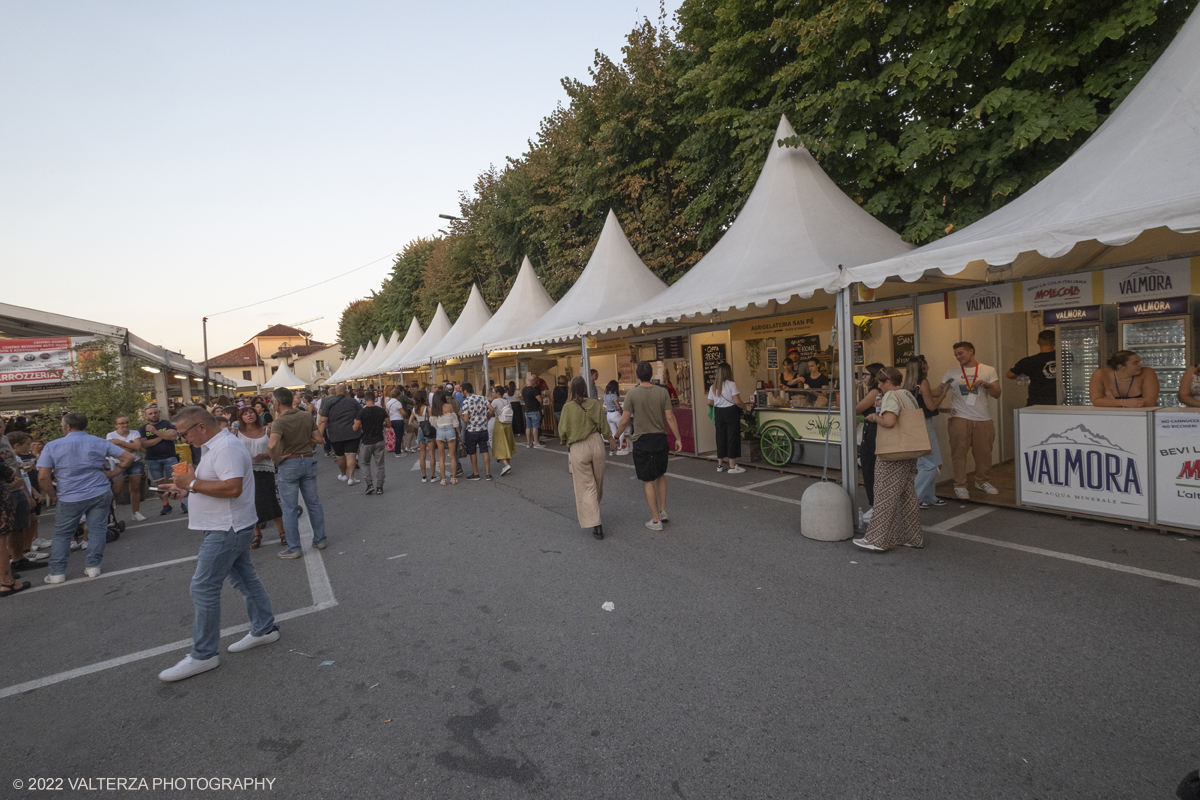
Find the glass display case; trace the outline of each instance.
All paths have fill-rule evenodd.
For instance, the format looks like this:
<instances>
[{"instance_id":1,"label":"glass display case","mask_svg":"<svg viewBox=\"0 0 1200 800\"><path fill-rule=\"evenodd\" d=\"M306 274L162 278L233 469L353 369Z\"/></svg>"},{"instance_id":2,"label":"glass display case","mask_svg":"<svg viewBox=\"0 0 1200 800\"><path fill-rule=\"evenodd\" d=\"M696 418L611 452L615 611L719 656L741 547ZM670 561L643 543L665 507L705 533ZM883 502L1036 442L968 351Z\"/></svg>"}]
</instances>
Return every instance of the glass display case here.
<instances>
[{"instance_id":1,"label":"glass display case","mask_svg":"<svg viewBox=\"0 0 1200 800\"><path fill-rule=\"evenodd\" d=\"M1121 325L1121 349L1138 352L1144 366L1153 368L1159 377L1160 393L1156 404L1165 407L1176 407L1181 405L1177 396L1180 382L1189 362L1188 317L1152 318L1123 321Z\"/></svg>"},{"instance_id":2,"label":"glass display case","mask_svg":"<svg viewBox=\"0 0 1200 800\"><path fill-rule=\"evenodd\" d=\"M1089 387L1091 376L1101 365L1101 322L1084 324L1062 325L1058 326L1056 339L1058 343L1059 401L1061 405L1076 406L1090 406Z\"/></svg>"}]
</instances>

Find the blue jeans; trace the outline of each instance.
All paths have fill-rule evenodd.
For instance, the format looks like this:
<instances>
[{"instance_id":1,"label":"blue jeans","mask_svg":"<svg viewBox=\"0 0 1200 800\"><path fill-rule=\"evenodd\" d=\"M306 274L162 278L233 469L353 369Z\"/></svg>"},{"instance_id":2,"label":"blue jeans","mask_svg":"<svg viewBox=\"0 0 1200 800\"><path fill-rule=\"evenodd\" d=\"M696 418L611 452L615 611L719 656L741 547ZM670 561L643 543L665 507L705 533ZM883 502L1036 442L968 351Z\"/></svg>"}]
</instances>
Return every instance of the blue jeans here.
<instances>
[{"instance_id":1,"label":"blue jeans","mask_svg":"<svg viewBox=\"0 0 1200 800\"><path fill-rule=\"evenodd\" d=\"M240 530L206 531L199 550L196 570L191 581L190 592L195 607L192 658L196 660L206 660L218 654L220 634L220 600L222 587L226 578L243 595L251 625L250 632L256 636L263 636L275 629L275 623L268 594L256 573L250 555L250 546L253 535L253 526Z\"/></svg>"},{"instance_id":2,"label":"blue jeans","mask_svg":"<svg viewBox=\"0 0 1200 800\"><path fill-rule=\"evenodd\" d=\"M937 440L931 419L925 419L926 425L932 449L931 454L917 458L917 475L915 479L915 484L918 502L930 505L936 502L935 488L941 459Z\"/></svg>"},{"instance_id":3,"label":"blue jeans","mask_svg":"<svg viewBox=\"0 0 1200 800\"><path fill-rule=\"evenodd\" d=\"M173 479L173 472L172 467L180 462L176 456L164 459L146 459L144 463L152 485L156 485L161 482Z\"/></svg>"},{"instance_id":4,"label":"blue jeans","mask_svg":"<svg viewBox=\"0 0 1200 800\"><path fill-rule=\"evenodd\" d=\"M326 538L323 510L317 488L317 470L315 461L311 458L303 457L281 461L278 467L277 482L283 513L283 521L287 543L287 552L295 552L301 549L298 514L298 496L302 494L310 522L314 532L313 544L324 542Z\"/></svg>"},{"instance_id":5,"label":"blue jeans","mask_svg":"<svg viewBox=\"0 0 1200 800\"><path fill-rule=\"evenodd\" d=\"M108 515L113 498L113 491L109 490L98 496L80 501L60 501L57 505L54 534L48 571L52 576L65 574L70 552L70 543L81 517L85 516L89 535L85 563L85 567L97 567L101 564L106 543Z\"/></svg>"}]
</instances>

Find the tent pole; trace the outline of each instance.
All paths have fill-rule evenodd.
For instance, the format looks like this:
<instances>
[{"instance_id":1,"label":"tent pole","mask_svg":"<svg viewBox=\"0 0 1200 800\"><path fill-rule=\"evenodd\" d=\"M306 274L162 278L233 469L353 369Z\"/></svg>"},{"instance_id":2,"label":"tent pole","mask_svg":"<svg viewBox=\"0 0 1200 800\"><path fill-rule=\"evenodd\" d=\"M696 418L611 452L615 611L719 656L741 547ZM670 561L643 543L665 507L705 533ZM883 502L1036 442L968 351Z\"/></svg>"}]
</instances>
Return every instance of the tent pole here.
<instances>
[{"instance_id":1,"label":"tent pole","mask_svg":"<svg viewBox=\"0 0 1200 800\"><path fill-rule=\"evenodd\" d=\"M915 293L912 297L913 342L914 354L920 355L921 351L919 315L920 311L919 299Z\"/></svg>"},{"instance_id":2,"label":"tent pole","mask_svg":"<svg viewBox=\"0 0 1200 800\"><path fill-rule=\"evenodd\" d=\"M837 293L837 319L839 363L841 453L841 465L842 485L850 497L853 517L857 526L858 517L855 430L856 415L855 410L856 387L854 372L852 303L850 294L853 287L847 286Z\"/></svg>"},{"instance_id":3,"label":"tent pole","mask_svg":"<svg viewBox=\"0 0 1200 800\"><path fill-rule=\"evenodd\" d=\"M590 361L587 344L587 338L586 335L581 338L581 363L580 376L584 377L585 383L589 389L590 395Z\"/></svg>"},{"instance_id":4,"label":"tent pole","mask_svg":"<svg viewBox=\"0 0 1200 800\"><path fill-rule=\"evenodd\" d=\"M489 384L489 371L488 356L485 348L482 363L482 375L481 392L486 399L490 397Z\"/></svg>"}]
</instances>

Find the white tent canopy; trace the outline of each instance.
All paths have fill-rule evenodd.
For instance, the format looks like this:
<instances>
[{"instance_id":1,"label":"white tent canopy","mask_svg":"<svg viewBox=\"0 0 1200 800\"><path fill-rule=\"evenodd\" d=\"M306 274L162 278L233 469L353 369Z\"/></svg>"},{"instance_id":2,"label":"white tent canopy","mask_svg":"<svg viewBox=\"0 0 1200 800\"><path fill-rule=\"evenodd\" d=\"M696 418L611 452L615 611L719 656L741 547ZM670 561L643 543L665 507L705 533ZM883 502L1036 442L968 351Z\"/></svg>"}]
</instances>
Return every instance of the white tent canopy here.
<instances>
[{"instance_id":1,"label":"white tent canopy","mask_svg":"<svg viewBox=\"0 0 1200 800\"><path fill-rule=\"evenodd\" d=\"M403 358L416 347L424 333L417 318L414 315L404 338L400 342L392 353L379 367L380 372L395 372Z\"/></svg>"},{"instance_id":2,"label":"white tent canopy","mask_svg":"<svg viewBox=\"0 0 1200 800\"><path fill-rule=\"evenodd\" d=\"M557 304L535 322L505 341L495 342L496 349L572 339L582 335L583 329L591 320L608 318L617 314L637 300L657 296L667 285L647 268L627 240L614 213L610 210L592 255L580 276Z\"/></svg>"},{"instance_id":3,"label":"white tent canopy","mask_svg":"<svg viewBox=\"0 0 1200 800\"><path fill-rule=\"evenodd\" d=\"M433 352L453 327L441 303L439 303L429 327L414 348L403 359L397 366L399 370L409 370L427 364Z\"/></svg>"},{"instance_id":4,"label":"white tent canopy","mask_svg":"<svg viewBox=\"0 0 1200 800\"><path fill-rule=\"evenodd\" d=\"M1200 232L1200 15L1193 14L1164 53L1117 109L1069 159L1036 186L1003 207L959 231L899 257L849 270L842 280L845 285L858 280L874 288L893 275L913 282L930 268L954 275L971 266L969 276L985 280L987 265L1013 265L1013 277L1099 266L1107 248L1120 248L1146 232L1125 256L1171 255L1200 249L1200 238L1180 236ZM1108 255L1108 264L1124 261L1119 250ZM1050 265L1046 260L1068 256L1072 257Z\"/></svg>"},{"instance_id":5,"label":"white tent canopy","mask_svg":"<svg viewBox=\"0 0 1200 800\"><path fill-rule=\"evenodd\" d=\"M601 332L631 326L676 320L686 316L768 305L771 301L785 303L795 296L809 298L819 289L836 294L840 277L840 266L864 265L912 249L896 233L862 209L833 182L804 147L778 147L778 140L796 135L786 116L781 118L760 175L741 213L716 245L676 283L662 293L609 319L595 316L596 322L587 326L588 332Z\"/></svg>"},{"instance_id":6,"label":"white tent canopy","mask_svg":"<svg viewBox=\"0 0 1200 800\"><path fill-rule=\"evenodd\" d=\"M385 341L382 333L376 346L375 352L371 359L352 374L351 379L356 380L361 380L379 373L378 368L398 345L400 340L398 331L393 331L391 337Z\"/></svg>"},{"instance_id":7,"label":"white tent canopy","mask_svg":"<svg viewBox=\"0 0 1200 800\"><path fill-rule=\"evenodd\" d=\"M301 388L305 386L305 382L297 377L285 362L278 369L268 382L262 385L262 389L291 388Z\"/></svg>"},{"instance_id":8,"label":"white tent canopy","mask_svg":"<svg viewBox=\"0 0 1200 800\"><path fill-rule=\"evenodd\" d=\"M492 319L492 315L477 286L473 284L467 302L451 330L437 346L430 357L436 362L445 361L469 343L483 326Z\"/></svg>"},{"instance_id":9,"label":"white tent canopy","mask_svg":"<svg viewBox=\"0 0 1200 800\"><path fill-rule=\"evenodd\" d=\"M533 321L540 319L554 307L555 303L539 280L529 259L525 257L517 276L502 305L486 324L454 350L445 346L438 348L448 357L467 358L483 354L489 343L505 341L516 335Z\"/></svg>"},{"instance_id":10,"label":"white tent canopy","mask_svg":"<svg viewBox=\"0 0 1200 800\"><path fill-rule=\"evenodd\" d=\"M332 385L347 378L345 377L354 371L354 365L364 363L360 360L365 352L365 347L361 345L356 355L352 358L342 362L342 363L332 376L325 381L325 385Z\"/></svg>"},{"instance_id":11,"label":"white tent canopy","mask_svg":"<svg viewBox=\"0 0 1200 800\"><path fill-rule=\"evenodd\" d=\"M362 367L366 366L373 357L375 353L376 347L374 342L368 342L365 350L362 354L361 358L356 359L356 365L351 369L347 371L342 380L353 380L355 375Z\"/></svg>"}]
</instances>

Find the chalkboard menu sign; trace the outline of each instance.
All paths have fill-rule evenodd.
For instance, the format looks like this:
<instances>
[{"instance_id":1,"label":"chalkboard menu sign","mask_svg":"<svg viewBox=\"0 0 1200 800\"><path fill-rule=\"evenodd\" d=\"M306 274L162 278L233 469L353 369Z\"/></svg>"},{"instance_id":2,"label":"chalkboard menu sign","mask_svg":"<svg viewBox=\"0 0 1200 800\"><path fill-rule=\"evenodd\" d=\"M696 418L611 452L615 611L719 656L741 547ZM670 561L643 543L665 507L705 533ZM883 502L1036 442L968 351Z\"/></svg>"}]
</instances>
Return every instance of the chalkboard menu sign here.
<instances>
[{"instance_id":1,"label":"chalkboard menu sign","mask_svg":"<svg viewBox=\"0 0 1200 800\"><path fill-rule=\"evenodd\" d=\"M717 344L701 344L701 353L703 368L704 386L706 393L714 381L718 366L727 360L726 355L726 344L721 343Z\"/></svg>"},{"instance_id":2,"label":"chalkboard menu sign","mask_svg":"<svg viewBox=\"0 0 1200 800\"><path fill-rule=\"evenodd\" d=\"M813 358L820 349L820 334L812 334L803 336L788 338L784 340L786 353L791 355L793 349L798 350L798 366L802 366L808 359Z\"/></svg>"},{"instance_id":3,"label":"chalkboard menu sign","mask_svg":"<svg viewBox=\"0 0 1200 800\"><path fill-rule=\"evenodd\" d=\"M864 343L861 341L853 341L853 364L856 366L865 366L865 356Z\"/></svg>"},{"instance_id":4,"label":"chalkboard menu sign","mask_svg":"<svg viewBox=\"0 0 1200 800\"><path fill-rule=\"evenodd\" d=\"M656 349L656 360L661 361L669 359L678 359L685 358L685 337L679 336L656 339L655 343Z\"/></svg>"},{"instance_id":5,"label":"chalkboard menu sign","mask_svg":"<svg viewBox=\"0 0 1200 800\"><path fill-rule=\"evenodd\" d=\"M778 347L768 347L766 350L766 366L768 370L779 370Z\"/></svg>"},{"instance_id":6,"label":"chalkboard menu sign","mask_svg":"<svg viewBox=\"0 0 1200 800\"><path fill-rule=\"evenodd\" d=\"M909 360L915 356L914 335L910 333L906 334L897 334L893 336L893 365L898 368L902 369L906 367Z\"/></svg>"}]
</instances>

